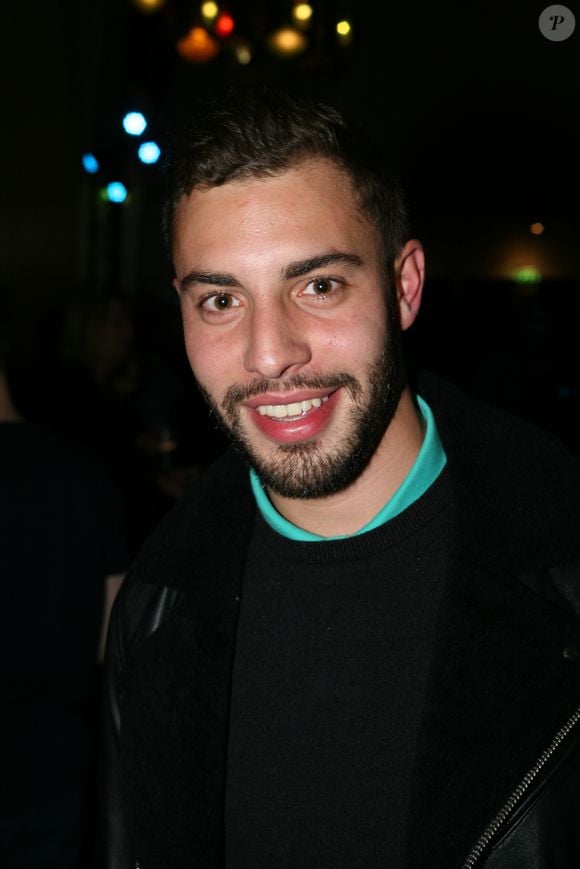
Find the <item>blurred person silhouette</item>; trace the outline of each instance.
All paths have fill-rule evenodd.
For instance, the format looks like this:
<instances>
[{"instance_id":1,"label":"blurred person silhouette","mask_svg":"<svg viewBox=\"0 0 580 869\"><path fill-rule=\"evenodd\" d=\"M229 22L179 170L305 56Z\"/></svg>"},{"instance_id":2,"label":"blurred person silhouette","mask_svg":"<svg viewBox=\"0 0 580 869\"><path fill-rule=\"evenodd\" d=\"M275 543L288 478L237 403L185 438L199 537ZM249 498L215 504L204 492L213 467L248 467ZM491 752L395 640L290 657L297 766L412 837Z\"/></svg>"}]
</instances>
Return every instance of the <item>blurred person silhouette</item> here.
<instances>
[{"instance_id":1,"label":"blurred person silhouette","mask_svg":"<svg viewBox=\"0 0 580 869\"><path fill-rule=\"evenodd\" d=\"M90 449L107 468L124 499L129 550L134 554L145 537L183 492L190 476L196 474L196 465L216 456L214 450L208 448L210 425L200 400L197 405L198 415L192 419L189 383L171 358L167 359L155 347L164 326L157 308L155 321L147 325L137 320L132 303L122 296L112 295L99 298L79 298L55 319L54 312L42 323L37 342L37 360L27 389L32 417L45 426Z\"/></svg>"},{"instance_id":2,"label":"blurred person silhouette","mask_svg":"<svg viewBox=\"0 0 580 869\"><path fill-rule=\"evenodd\" d=\"M105 464L118 487L123 491L128 488L127 478L132 474L133 442L138 430L138 421L130 402L139 382L139 360L135 349L133 317L129 303L118 295L100 298L81 298L65 309L54 355L57 376L49 386L42 415L52 427L90 449Z\"/></svg>"},{"instance_id":3,"label":"blurred person silhouette","mask_svg":"<svg viewBox=\"0 0 580 869\"><path fill-rule=\"evenodd\" d=\"M2 727L0 762L2 785L0 800L0 865L5 869L74 869L87 866L91 831L90 814L94 797L94 740L99 663L102 657L109 613L127 564L118 497L107 474L87 452L26 421L15 406L8 382L9 319L0 311L0 560L3 602L0 612L0 692Z\"/></svg>"}]
</instances>

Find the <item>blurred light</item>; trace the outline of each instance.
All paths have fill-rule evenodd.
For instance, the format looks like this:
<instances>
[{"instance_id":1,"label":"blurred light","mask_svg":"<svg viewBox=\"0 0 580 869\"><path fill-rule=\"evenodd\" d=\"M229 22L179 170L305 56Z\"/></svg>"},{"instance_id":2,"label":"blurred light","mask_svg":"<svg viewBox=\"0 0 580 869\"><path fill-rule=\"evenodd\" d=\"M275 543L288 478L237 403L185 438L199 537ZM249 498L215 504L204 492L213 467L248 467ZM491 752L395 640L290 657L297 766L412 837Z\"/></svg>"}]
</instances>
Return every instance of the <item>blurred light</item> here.
<instances>
[{"instance_id":1,"label":"blurred light","mask_svg":"<svg viewBox=\"0 0 580 869\"><path fill-rule=\"evenodd\" d=\"M92 174L96 174L99 170L100 166L98 161L94 154L90 153L85 153L82 157L82 163L83 167L87 173Z\"/></svg>"},{"instance_id":2,"label":"blurred light","mask_svg":"<svg viewBox=\"0 0 580 869\"><path fill-rule=\"evenodd\" d=\"M541 282L541 274L538 268L534 265L523 265L515 269L512 276L515 281L520 284L535 284Z\"/></svg>"},{"instance_id":3,"label":"blurred light","mask_svg":"<svg viewBox=\"0 0 580 869\"><path fill-rule=\"evenodd\" d=\"M140 144L138 150L138 158L145 164L154 164L159 160L161 153L160 149L157 143L153 141L148 141Z\"/></svg>"},{"instance_id":4,"label":"blurred light","mask_svg":"<svg viewBox=\"0 0 580 869\"><path fill-rule=\"evenodd\" d=\"M213 22L219 13L219 7L217 3L212 0L206 0L206 2L203 2L201 6L201 13L204 19L209 23Z\"/></svg>"},{"instance_id":5,"label":"blurred light","mask_svg":"<svg viewBox=\"0 0 580 869\"><path fill-rule=\"evenodd\" d=\"M349 21L345 20L341 20L336 24L337 39L340 45L345 46L351 45L352 41L352 27Z\"/></svg>"},{"instance_id":6,"label":"blurred light","mask_svg":"<svg viewBox=\"0 0 580 869\"><path fill-rule=\"evenodd\" d=\"M313 14L312 6L308 3L298 3L293 8L292 13L294 21L299 25L303 25L309 22Z\"/></svg>"},{"instance_id":7,"label":"blurred light","mask_svg":"<svg viewBox=\"0 0 580 869\"><path fill-rule=\"evenodd\" d=\"M234 30L235 24L234 20L230 14L223 12L225 13L220 14L215 23L214 28L215 33L221 38L229 37Z\"/></svg>"},{"instance_id":8,"label":"blurred light","mask_svg":"<svg viewBox=\"0 0 580 869\"><path fill-rule=\"evenodd\" d=\"M196 63L203 63L213 59L219 53L220 47L218 42L202 27L193 27L185 36L178 40L176 47L178 53L185 61Z\"/></svg>"},{"instance_id":9,"label":"blurred light","mask_svg":"<svg viewBox=\"0 0 580 869\"><path fill-rule=\"evenodd\" d=\"M157 12L165 6L167 0L132 0L135 7L145 14L151 14Z\"/></svg>"},{"instance_id":10,"label":"blurred light","mask_svg":"<svg viewBox=\"0 0 580 869\"><path fill-rule=\"evenodd\" d=\"M118 181L115 181L108 184L106 188L106 196L109 201L115 203L123 203L127 197L127 190L124 184Z\"/></svg>"},{"instance_id":11,"label":"blurred light","mask_svg":"<svg viewBox=\"0 0 580 869\"><path fill-rule=\"evenodd\" d=\"M544 226L541 222L536 222L530 225L530 232L535 235L541 235L544 231Z\"/></svg>"},{"instance_id":12,"label":"blurred light","mask_svg":"<svg viewBox=\"0 0 580 869\"><path fill-rule=\"evenodd\" d=\"M143 133L147 126L147 122L144 116L141 112L133 111L125 115L122 122L125 132L130 135L139 136Z\"/></svg>"},{"instance_id":13,"label":"blurred light","mask_svg":"<svg viewBox=\"0 0 580 869\"><path fill-rule=\"evenodd\" d=\"M271 49L276 53L285 57L290 57L295 56L303 52L307 46L307 40L304 34L290 27L283 27L271 34L268 39L268 43Z\"/></svg>"},{"instance_id":14,"label":"blurred light","mask_svg":"<svg viewBox=\"0 0 580 869\"><path fill-rule=\"evenodd\" d=\"M230 44L230 46L238 62L243 65L246 65L250 63L252 59L252 50L250 45L247 41L234 37Z\"/></svg>"}]
</instances>

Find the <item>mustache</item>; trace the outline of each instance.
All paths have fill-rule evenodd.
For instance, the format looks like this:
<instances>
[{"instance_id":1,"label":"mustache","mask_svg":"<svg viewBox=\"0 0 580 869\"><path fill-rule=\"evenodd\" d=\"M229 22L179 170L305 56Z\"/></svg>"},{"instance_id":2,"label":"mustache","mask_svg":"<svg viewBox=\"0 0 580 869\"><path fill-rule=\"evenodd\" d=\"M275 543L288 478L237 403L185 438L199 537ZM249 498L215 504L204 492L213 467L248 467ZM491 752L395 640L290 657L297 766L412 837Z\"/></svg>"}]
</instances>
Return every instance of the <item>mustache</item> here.
<instances>
[{"instance_id":1,"label":"mustache","mask_svg":"<svg viewBox=\"0 0 580 869\"><path fill-rule=\"evenodd\" d=\"M334 390L342 387L346 388L354 400L361 393L362 388L358 380L351 375L344 373L338 373L333 375L323 376L317 376L295 375L281 382L275 379L262 378L244 386L232 385L227 391L222 402L222 407L226 414L233 416L239 404L251 398L270 392L286 393L298 389L327 389Z\"/></svg>"}]
</instances>

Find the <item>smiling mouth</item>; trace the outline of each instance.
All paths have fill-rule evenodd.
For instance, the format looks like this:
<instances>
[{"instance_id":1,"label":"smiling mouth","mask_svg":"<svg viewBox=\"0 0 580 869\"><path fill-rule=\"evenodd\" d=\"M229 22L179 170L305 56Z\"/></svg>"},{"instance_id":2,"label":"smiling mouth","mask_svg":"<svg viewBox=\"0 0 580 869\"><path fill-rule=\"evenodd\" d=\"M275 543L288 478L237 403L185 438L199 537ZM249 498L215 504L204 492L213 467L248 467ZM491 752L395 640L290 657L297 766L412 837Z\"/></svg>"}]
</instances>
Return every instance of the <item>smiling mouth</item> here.
<instances>
[{"instance_id":1,"label":"smiling mouth","mask_svg":"<svg viewBox=\"0 0 580 869\"><path fill-rule=\"evenodd\" d=\"M260 405L255 408L260 415L275 419L295 419L299 418L314 408L320 408L322 404L328 401L329 396L321 397L287 404L269 405Z\"/></svg>"}]
</instances>

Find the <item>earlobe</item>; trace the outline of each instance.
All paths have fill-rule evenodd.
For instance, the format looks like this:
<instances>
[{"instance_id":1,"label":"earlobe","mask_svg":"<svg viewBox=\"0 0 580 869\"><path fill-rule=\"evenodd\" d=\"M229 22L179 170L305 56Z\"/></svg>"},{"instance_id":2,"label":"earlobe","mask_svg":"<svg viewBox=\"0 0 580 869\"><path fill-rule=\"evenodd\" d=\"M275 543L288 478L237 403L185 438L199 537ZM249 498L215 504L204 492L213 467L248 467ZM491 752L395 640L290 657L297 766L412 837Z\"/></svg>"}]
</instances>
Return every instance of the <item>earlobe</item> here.
<instances>
[{"instance_id":1,"label":"earlobe","mask_svg":"<svg viewBox=\"0 0 580 869\"><path fill-rule=\"evenodd\" d=\"M421 243L415 238L406 243L395 263L395 269L399 315L401 329L406 330L412 325L416 318L420 308L425 274L425 260L424 253Z\"/></svg>"}]
</instances>

